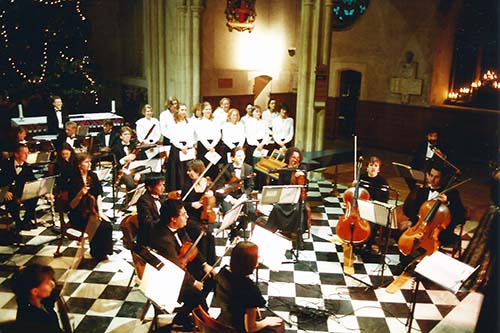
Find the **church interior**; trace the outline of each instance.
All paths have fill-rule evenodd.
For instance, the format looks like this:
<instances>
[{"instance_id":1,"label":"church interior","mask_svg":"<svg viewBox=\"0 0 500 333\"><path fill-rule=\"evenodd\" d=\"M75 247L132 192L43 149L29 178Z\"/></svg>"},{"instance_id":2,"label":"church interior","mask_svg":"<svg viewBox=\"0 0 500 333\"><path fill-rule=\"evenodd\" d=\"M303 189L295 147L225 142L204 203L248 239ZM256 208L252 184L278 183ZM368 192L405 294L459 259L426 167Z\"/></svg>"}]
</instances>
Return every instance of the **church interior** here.
<instances>
[{"instance_id":1,"label":"church interior","mask_svg":"<svg viewBox=\"0 0 500 333\"><path fill-rule=\"evenodd\" d=\"M267 303L262 313L283 318L285 332L499 332L497 275L498 221L500 99L498 25L499 4L486 0L423 0L415 2L392 0L377 1L361 0L46 0L27 2L14 0L0 4L0 63L0 138L2 151L8 151L14 128L23 127L36 149L43 150L41 141L51 141L45 116L52 111L52 96L60 96L71 119L86 129L88 138L101 129L102 119L110 119L117 133L123 125L135 130L145 104L150 105L153 117L159 119L172 96L189 110L198 103L209 102L214 111L225 97L243 120L248 104L267 110L270 99L288 107L288 118L293 119L293 138L287 148L298 147L308 182L306 201L311 213L302 239L286 236L289 246L277 270L261 263L251 276ZM119 223L137 211L129 193L116 185L113 171L102 178L102 209L112 223L113 252L103 261L96 261L90 254L88 242L65 238L58 249L62 218L49 201L41 197L36 208L36 228L20 231L21 242L8 242L9 218L0 185L0 325L0 332L16 319L17 303L10 283L13 273L32 263L51 266L63 291L71 332L177 332L163 328L176 313L157 314L162 306L149 304L152 297L143 290ZM459 240L449 247L439 246L437 252L446 253L453 270L472 268L461 289L454 289L435 277L458 277L434 262L430 273L414 273L394 291L387 292L403 274L398 240L382 225L371 228L377 247L357 246L337 235L337 227L352 207L342 194L355 187L355 203L360 186L353 182L368 166L371 156L377 156L381 174L386 180L387 204L396 221L391 233L398 234L398 217L416 186L408 183L408 177L415 179L413 162L418 146L428 140L428 133L438 133L443 146L428 144L436 160L451 172L464 209L464 221L452 230ZM229 265L229 232L216 232L224 221L220 205L214 228L216 255L222 259L220 266ZM262 204L262 186L259 187L256 219L242 232L244 239L267 218L274 205ZM209 316L216 319L223 308L212 291L206 298ZM52 160L33 168L36 178L47 176ZM255 178L271 174L270 168L261 171L253 154ZM427 185L430 169L422 171L422 187ZM86 249L77 267L73 263L83 245ZM288 162L270 167L290 169ZM363 166L356 165L360 156L365 157ZM167 280L153 288L166 288ZM349 259L352 271L345 271Z\"/></svg>"}]
</instances>

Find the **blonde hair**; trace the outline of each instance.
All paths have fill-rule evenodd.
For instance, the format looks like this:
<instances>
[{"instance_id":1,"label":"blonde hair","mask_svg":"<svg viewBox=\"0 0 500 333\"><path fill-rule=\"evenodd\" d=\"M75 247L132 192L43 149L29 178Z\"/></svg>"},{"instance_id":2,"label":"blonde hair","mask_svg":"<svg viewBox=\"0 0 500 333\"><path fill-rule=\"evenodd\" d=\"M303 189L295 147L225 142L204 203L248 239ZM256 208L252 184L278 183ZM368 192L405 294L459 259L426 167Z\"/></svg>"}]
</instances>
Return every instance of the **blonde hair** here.
<instances>
[{"instance_id":1,"label":"blonde hair","mask_svg":"<svg viewBox=\"0 0 500 333\"><path fill-rule=\"evenodd\" d=\"M234 108L230 108L228 111L227 116L227 122L230 122L230 118L232 114L232 113L236 113L237 115L237 121L240 121L240 113L238 109Z\"/></svg>"}]
</instances>

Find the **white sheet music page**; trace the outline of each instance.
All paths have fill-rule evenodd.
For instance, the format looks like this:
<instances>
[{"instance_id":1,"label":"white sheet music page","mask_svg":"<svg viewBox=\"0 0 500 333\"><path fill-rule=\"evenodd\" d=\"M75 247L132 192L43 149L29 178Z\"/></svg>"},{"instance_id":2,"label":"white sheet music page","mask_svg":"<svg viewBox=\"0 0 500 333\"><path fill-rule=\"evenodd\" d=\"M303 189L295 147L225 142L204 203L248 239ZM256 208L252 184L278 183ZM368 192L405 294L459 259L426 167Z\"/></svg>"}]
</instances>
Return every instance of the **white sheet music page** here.
<instances>
[{"instance_id":1,"label":"white sheet music page","mask_svg":"<svg viewBox=\"0 0 500 333\"><path fill-rule=\"evenodd\" d=\"M476 269L455 259L441 252L437 251L431 255L426 257L416 266L415 271L419 274L434 282L452 292L456 293L475 270Z\"/></svg>"}]
</instances>

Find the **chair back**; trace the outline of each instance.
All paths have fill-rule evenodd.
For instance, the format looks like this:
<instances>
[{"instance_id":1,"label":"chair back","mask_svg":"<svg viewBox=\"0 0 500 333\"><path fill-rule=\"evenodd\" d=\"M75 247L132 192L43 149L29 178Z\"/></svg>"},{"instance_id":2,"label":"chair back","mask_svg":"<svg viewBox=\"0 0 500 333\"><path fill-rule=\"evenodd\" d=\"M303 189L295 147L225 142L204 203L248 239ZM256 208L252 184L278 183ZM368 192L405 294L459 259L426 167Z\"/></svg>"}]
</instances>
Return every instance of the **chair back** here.
<instances>
[{"instance_id":1,"label":"chair back","mask_svg":"<svg viewBox=\"0 0 500 333\"><path fill-rule=\"evenodd\" d=\"M136 212L132 212L134 213L127 214L122 220L120 224L120 228L123 234L123 244L126 249L132 250L134 246L136 237L138 232L139 226L138 216Z\"/></svg>"},{"instance_id":2,"label":"chair back","mask_svg":"<svg viewBox=\"0 0 500 333\"><path fill-rule=\"evenodd\" d=\"M204 333L218 333L222 332L229 333L237 333L236 329L230 326L224 324L211 317L203 308L200 304L192 312L196 328L195 332Z\"/></svg>"}]
</instances>

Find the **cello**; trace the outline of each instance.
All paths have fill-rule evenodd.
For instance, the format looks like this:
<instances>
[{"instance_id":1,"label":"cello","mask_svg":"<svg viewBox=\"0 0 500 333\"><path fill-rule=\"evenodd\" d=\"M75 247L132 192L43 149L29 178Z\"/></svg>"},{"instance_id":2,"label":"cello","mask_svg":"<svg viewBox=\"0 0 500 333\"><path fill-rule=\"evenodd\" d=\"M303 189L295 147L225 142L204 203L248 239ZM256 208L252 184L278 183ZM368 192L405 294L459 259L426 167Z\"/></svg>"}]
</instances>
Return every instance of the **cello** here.
<instances>
[{"instance_id":1,"label":"cello","mask_svg":"<svg viewBox=\"0 0 500 333\"><path fill-rule=\"evenodd\" d=\"M451 215L447 206L443 204L437 199L424 201L419 210L419 221L413 226L407 229L401 236L398 242L398 246L401 253L405 255L409 255L415 251L424 252L425 256L430 255L436 251L439 247L440 243L438 239L439 233L447 227L451 221ZM439 195L447 192L471 180L472 179L466 179L440 192Z\"/></svg>"},{"instance_id":2,"label":"cello","mask_svg":"<svg viewBox=\"0 0 500 333\"><path fill-rule=\"evenodd\" d=\"M361 156L358 161L356 183L355 187L350 188L344 192L343 200L346 206L346 211L344 216L340 216L336 228L336 232L339 238L340 238L345 242L351 244L362 244L370 237L371 230L369 222L361 218L359 214L358 204L357 202L358 198L365 200L369 200L369 194L367 190L359 187L360 171L361 171L363 158Z\"/></svg>"}]
</instances>

